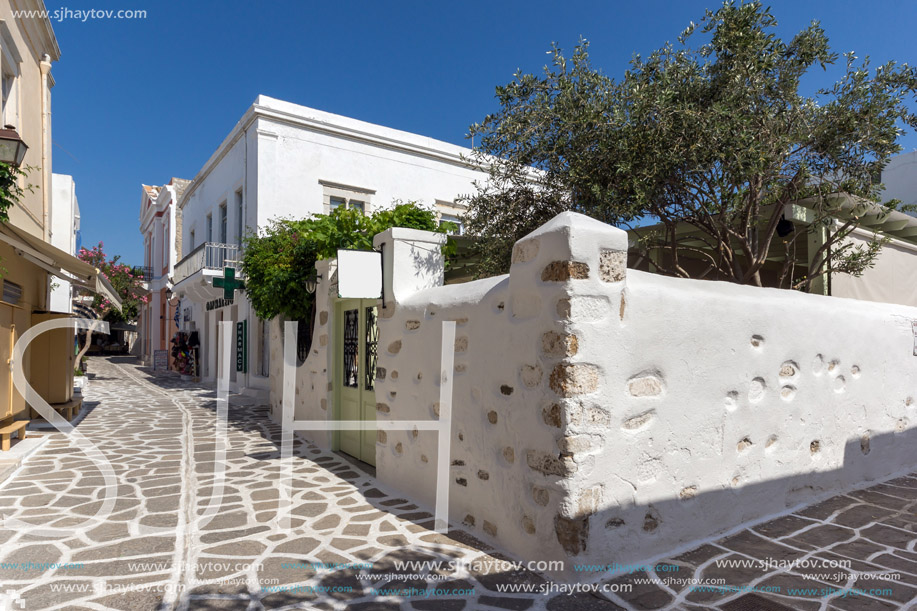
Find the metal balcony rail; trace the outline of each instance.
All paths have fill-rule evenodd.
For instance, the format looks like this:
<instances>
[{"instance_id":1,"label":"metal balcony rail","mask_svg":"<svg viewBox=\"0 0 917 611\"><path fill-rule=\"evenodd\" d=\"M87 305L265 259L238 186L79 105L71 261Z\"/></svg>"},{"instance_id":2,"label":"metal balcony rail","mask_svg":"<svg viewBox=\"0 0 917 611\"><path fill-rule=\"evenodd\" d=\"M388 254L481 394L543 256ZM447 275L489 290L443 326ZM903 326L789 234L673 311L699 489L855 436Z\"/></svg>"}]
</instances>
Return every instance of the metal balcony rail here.
<instances>
[{"instance_id":1,"label":"metal balcony rail","mask_svg":"<svg viewBox=\"0 0 917 611\"><path fill-rule=\"evenodd\" d=\"M173 279L176 284L201 270L222 270L226 267L231 267L237 270L241 268L241 255L239 246L235 244L228 244L208 242L200 245L176 264L174 268Z\"/></svg>"},{"instance_id":2,"label":"metal balcony rail","mask_svg":"<svg viewBox=\"0 0 917 611\"><path fill-rule=\"evenodd\" d=\"M153 279L153 268L146 266L135 266L132 270L132 275L135 277L139 277L142 281L149 282Z\"/></svg>"}]
</instances>

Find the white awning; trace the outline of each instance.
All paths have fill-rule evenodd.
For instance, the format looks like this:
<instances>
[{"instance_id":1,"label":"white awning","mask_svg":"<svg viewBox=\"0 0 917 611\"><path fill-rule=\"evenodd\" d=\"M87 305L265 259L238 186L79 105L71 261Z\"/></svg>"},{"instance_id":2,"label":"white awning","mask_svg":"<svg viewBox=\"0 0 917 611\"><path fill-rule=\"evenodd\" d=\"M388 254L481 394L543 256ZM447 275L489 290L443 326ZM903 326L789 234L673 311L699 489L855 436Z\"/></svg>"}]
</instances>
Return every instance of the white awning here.
<instances>
[{"instance_id":1,"label":"white awning","mask_svg":"<svg viewBox=\"0 0 917 611\"><path fill-rule=\"evenodd\" d=\"M108 299L117 308L121 308L121 301L113 287L97 268L27 233L19 231L6 224L0 224L0 240L8 244L22 257L65 281L76 284Z\"/></svg>"}]
</instances>

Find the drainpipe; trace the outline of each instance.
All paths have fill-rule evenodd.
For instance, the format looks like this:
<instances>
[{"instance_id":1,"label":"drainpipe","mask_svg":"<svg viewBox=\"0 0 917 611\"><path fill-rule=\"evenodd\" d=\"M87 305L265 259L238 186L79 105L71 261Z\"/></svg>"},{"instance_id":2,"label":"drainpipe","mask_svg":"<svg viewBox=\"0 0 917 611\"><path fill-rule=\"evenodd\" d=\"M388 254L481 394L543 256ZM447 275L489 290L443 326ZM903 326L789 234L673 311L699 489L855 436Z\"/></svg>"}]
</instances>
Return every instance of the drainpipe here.
<instances>
[{"instance_id":1,"label":"drainpipe","mask_svg":"<svg viewBox=\"0 0 917 611\"><path fill-rule=\"evenodd\" d=\"M42 208L43 238L46 242L50 241L49 215L50 203L50 194L49 183L50 169L49 165L50 123L49 77L51 66L51 60L49 54L44 54L40 63L41 79L41 136Z\"/></svg>"}]
</instances>

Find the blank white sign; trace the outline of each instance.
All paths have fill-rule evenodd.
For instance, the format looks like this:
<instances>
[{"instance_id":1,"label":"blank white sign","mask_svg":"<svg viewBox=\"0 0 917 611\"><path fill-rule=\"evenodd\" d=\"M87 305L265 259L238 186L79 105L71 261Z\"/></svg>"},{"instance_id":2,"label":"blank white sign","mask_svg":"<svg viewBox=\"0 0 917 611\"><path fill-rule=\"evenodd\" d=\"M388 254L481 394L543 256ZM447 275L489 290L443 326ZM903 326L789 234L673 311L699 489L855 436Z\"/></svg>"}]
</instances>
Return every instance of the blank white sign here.
<instances>
[{"instance_id":1,"label":"blank white sign","mask_svg":"<svg viewBox=\"0 0 917 611\"><path fill-rule=\"evenodd\" d=\"M373 251L343 250L337 250L338 297L345 298L377 299L382 297L382 270L381 253Z\"/></svg>"}]
</instances>

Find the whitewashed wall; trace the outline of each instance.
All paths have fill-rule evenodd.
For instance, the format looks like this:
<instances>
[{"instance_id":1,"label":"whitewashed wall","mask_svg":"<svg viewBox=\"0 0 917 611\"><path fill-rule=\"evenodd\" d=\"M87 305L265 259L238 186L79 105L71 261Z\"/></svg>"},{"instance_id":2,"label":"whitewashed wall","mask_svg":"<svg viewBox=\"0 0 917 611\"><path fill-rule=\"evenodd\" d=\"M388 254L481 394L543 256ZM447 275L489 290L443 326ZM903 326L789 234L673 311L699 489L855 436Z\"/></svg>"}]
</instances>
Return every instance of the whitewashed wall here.
<instances>
[{"instance_id":1,"label":"whitewashed wall","mask_svg":"<svg viewBox=\"0 0 917 611\"><path fill-rule=\"evenodd\" d=\"M791 507L917 466L914 422L917 417L917 366L911 322L917 319L917 309L721 283L667 278L625 269L626 234L573 212L563 214L515 245L511 275L438 288L436 280L414 271L435 269L438 251L418 240L379 235L376 243L392 243L394 278L387 277L386 296L393 301L380 323L380 365L387 375L377 382L378 419L436 419L441 320L457 321L450 482L450 517L521 557L602 563L639 561ZM428 432L379 433L376 473L382 482L431 507L434 499L436 434Z\"/></svg>"}]
</instances>

